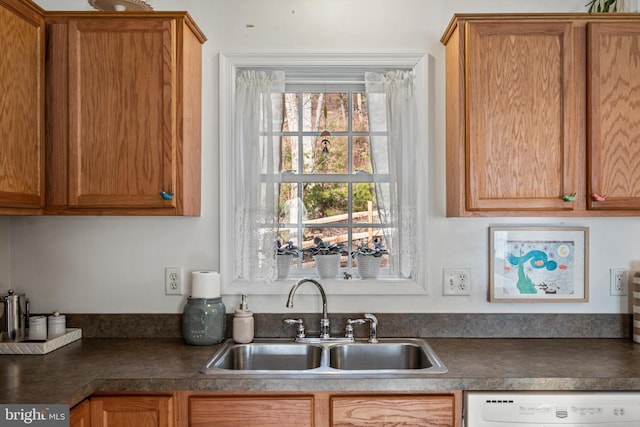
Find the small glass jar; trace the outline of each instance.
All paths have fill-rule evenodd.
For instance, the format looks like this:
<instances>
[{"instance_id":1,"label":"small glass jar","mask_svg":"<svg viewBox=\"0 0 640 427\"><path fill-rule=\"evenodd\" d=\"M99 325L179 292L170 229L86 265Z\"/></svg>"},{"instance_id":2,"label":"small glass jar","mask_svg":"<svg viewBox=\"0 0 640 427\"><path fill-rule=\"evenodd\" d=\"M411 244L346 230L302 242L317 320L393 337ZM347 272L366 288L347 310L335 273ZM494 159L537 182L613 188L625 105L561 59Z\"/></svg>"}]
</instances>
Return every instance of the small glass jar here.
<instances>
[{"instance_id":1,"label":"small glass jar","mask_svg":"<svg viewBox=\"0 0 640 427\"><path fill-rule=\"evenodd\" d=\"M225 323L226 309L221 298L193 298L189 297L183 311L182 324L182 329L183 337L186 343L192 345L209 345L217 343L225 339L226 321Z\"/></svg>"}]
</instances>

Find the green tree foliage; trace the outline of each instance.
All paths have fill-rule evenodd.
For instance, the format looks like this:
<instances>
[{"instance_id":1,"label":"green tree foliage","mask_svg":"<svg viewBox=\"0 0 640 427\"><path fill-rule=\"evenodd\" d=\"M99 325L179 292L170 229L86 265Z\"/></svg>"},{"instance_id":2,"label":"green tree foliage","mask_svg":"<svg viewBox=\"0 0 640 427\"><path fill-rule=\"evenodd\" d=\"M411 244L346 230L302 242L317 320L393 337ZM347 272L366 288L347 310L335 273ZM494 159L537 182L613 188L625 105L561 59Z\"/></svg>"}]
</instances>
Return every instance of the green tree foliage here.
<instances>
[{"instance_id":1,"label":"green tree foliage","mask_svg":"<svg viewBox=\"0 0 640 427\"><path fill-rule=\"evenodd\" d=\"M304 196L303 201L309 212L310 218L318 218L328 216L336 215L344 212L344 208L347 202L347 188L344 184L332 183L324 183L320 184L311 184L307 186Z\"/></svg>"},{"instance_id":2,"label":"green tree foliage","mask_svg":"<svg viewBox=\"0 0 640 427\"><path fill-rule=\"evenodd\" d=\"M368 208L368 201L375 201L374 189L374 185L369 183L356 183L353 187L353 212L366 211Z\"/></svg>"}]
</instances>

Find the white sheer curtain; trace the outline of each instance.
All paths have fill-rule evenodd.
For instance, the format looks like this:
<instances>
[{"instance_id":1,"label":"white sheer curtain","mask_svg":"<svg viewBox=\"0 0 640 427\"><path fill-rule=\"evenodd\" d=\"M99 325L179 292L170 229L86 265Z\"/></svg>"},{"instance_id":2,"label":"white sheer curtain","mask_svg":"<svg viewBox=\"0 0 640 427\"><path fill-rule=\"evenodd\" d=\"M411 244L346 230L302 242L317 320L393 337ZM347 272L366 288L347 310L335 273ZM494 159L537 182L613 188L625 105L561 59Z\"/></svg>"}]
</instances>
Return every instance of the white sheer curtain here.
<instances>
[{"instance_id":1,"label":"white sheer curtain","mask_svg":"<svg viewBox=\"0 0 640 427\"><path fill-rule=\"evenodd\" d=\"M235 235L238 240L234 245L226 245L223 241L221 248L235 246L234 266L235 278L253 281L260 280L271 281L277 277L274 251L278 224L278 200L280 164L280 144L279 137L274 137L273 131L282 129L283 112L284 72L278 71L269 72L252 70L244 70L238 74L236 84L236 96L233 157L235 202Z\"/></svg>"},{"instance_id":2,"label":"white sheer curtain","mask_svg":"<svg viewBox=\"0 0 640 427\"><path fill-rule=\"evenodd\" d=\"M384 232L392 272L404 278L416 277L417 230L418 184L423 186L427 183L418 183L416 175L418 164L419 144L415 96L414 91L414 75L412 71L391 71L384 74L366 72L365 78L371 135L371 154L374 174L388 174L390 183L376 182L376 192L379 215L382 222L390 225Z\"/></svg>"}]
</instances>

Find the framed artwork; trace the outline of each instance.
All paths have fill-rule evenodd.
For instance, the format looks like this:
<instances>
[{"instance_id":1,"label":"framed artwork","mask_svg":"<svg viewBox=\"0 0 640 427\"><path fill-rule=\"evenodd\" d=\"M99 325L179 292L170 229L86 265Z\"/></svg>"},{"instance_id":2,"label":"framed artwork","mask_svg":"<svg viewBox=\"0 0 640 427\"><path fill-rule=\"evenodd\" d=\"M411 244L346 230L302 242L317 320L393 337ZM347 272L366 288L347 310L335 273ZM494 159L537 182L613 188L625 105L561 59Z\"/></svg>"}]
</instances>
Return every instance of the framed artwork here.
<instances>
[{"instance_id":1,"label":"framed artwork","mask_svg":"<svg viewBox=\"0 0 640 427\"><path fill-rule=\"evenodd\" d=\"M489 268L490 274L489 301L494 302L588 302L588 227L489 227Z\"/></svg>"}]
</instances>

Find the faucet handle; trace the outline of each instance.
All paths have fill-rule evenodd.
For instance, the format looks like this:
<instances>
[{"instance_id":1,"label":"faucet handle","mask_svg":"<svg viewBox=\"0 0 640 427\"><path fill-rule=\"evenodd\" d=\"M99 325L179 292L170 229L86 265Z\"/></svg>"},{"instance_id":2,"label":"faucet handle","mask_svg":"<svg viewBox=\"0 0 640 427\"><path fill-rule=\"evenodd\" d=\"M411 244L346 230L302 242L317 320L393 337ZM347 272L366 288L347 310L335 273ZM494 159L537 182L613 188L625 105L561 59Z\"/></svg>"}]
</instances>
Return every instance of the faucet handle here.
<instances>
[{"instance_id":1,"label":"faucet handle","mask_svg":"<svg viewBox=\"0 0 640 427\"><path fill-rule=\"evenodd\" d=\"M373 343L378 343L377 332L378 320L375 315L374 315L370 313L365 313L363 316L365 320L370 322L370 334L368 342Z\"/></svg>"},{"instance_id":2,"label":"faucet handle","mask_svg":"<svg viewBox=\"0 0 640 427\"><path fill-rule=\"evenodd\" d=\"M301 338L305 338L306 334L305 333L305 329L304 324L302 319L286 319L285 318L284 323L289 324L296 324L298 325L296 331L296 339Z\"/></svg>"},{"instance_id":3,"label":"faucet handle","mask_svg":"<svg viewBox=\"0 0 640 427\"><path fill-rule=\"evenodd\" d=\"M366 319L352 319L348 318L346 321L345 333L345 337L348 338L354 338L354 332L353 325L356 324L362 324L366 323Z\"/></svg>"}]
</instances>

